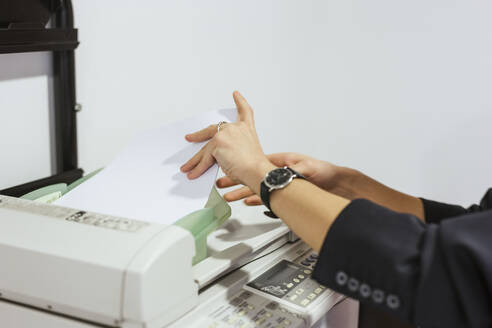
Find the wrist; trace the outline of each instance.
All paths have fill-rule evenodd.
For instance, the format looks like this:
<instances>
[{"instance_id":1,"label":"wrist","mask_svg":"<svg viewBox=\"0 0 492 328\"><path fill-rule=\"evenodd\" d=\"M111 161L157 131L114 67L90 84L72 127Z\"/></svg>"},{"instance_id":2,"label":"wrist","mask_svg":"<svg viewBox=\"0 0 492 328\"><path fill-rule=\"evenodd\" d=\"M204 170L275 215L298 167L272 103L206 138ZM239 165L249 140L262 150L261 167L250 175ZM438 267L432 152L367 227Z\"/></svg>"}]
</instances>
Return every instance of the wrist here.
<instances>
[{"instance_id":1,"label":"wrist","mask_svg":"<svg viewBox=\"0 0 492 328\"><path fill-rule=\"evenodd\" d=\"M255 194L260 195L260 188L261 184L267 173L278 167L274 165L266 158L262 161L257 161L249 170L246 180L244 182Z\"/></svg>"}]
</instances>

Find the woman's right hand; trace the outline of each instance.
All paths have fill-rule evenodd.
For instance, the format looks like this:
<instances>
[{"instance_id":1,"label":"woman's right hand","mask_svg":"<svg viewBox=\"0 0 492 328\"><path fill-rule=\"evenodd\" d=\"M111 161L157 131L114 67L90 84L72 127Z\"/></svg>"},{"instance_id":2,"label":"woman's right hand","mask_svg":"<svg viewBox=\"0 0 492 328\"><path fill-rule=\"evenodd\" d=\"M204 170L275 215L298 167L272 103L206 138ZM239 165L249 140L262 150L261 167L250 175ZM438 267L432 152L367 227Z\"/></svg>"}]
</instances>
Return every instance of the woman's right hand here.
<instances>
[{"instance_id":1,"label":"woman's right hand","mask_svg":"<svg viewBox=\"0 0 492 328\"><path fill-rule=\"evenodd\" d=\"M327 191L336 193L339 174L342 168L325 161L318 160L314 158L305 155L294 153L275 153L267 156L270 162L278 167L282 167L287 166L300 173L305 176L308 181ZM255 195L248 187L244 186L223 195L226 201L236 201L242 199L248 205L262 205L260 197ZM238 184L228 177L219 178L216 185L220 188L225 188L237 185Z\"/></svg>"}]
</instances>

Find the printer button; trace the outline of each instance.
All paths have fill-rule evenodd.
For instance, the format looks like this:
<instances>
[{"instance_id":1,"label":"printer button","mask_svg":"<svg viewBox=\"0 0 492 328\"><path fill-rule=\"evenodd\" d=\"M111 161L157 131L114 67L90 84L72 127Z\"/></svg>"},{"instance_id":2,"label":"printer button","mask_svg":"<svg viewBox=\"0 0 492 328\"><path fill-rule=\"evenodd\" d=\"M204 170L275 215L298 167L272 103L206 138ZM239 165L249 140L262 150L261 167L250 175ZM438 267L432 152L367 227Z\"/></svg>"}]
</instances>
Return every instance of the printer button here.
<instances>
[{"instance_id":1,"label":"printer button","mask_svg":"<svg viewBox=\"0 0 492 328\"><path fill-rule=\"evenodd\" d=\"M247 299L251 297L252 295L252 293L247 291L242 292L239 296L239 297L243 299Z\"/></svg>"},{"instance_id":2,"label":"printer button","mask_svg":"<svg viewBox=\"0 0 492 328\"><path fill-rule=\"evenodd\" d=\"M301 305L306 306L310 303L310 300L306 299L305 298L302 302L301 300Z\"/></svg>"}]
</instances>

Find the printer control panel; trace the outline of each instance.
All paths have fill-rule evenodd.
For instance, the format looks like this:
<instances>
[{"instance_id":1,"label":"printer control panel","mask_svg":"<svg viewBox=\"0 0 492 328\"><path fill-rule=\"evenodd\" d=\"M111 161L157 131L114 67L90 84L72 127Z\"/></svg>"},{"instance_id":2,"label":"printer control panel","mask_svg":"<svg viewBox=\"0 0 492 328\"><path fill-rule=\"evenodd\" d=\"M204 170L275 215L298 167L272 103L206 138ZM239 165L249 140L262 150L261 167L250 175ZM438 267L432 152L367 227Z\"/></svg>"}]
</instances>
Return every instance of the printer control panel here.
<instances>
[{"instance_id":1,"label":"printer control panel","mask_svg":"<svg viewBox=\"0 0 492 328\"><path fill-rule=\"evenodd\" d=\"M312 270L296 263L283 260L274 266L254 280L246 285L256 290L267 294L276 299L281 303L299 308L304 308L318 299L328 289L310 278Z\"/></svg>"},{"instance_id":2,"label":"printer control panel","mask_svg":"<svg viewBox=\"0 0 492 328\"><path fill-rule=\"evenodd\" d=\"M216 309L208 315L206 327L211 328L233 327L242 328L257 327L266 328L306 327L305 315L334 292L310 278L317 260L317 255L311 251L291 260L283 259L248 283L225 304Z\"/></svg>"},{"instance_id":3,"label":"printer control panel","mask_svg":"<svg viewBox=\"0 0 492 328\"><path fill-rule=\"evenodd\" d=\"M244 288L276 301L297 311L302 312L306 312L306 308L312 304L316 304L320 299L325 297L333 292L311 278L312 271L317 260L317 255L311 252L300 257L292 262L284 259L279 262L245 286Z\"/></svg>"},{"instance_id":4,"label":"printer control panel","mask_svg":"<svg viewBox=\"0 0 492 328\"><path fill-rule=\"evenodd\" d=\"M305 244L300 243L272 262L264 261L258 264L262 269L249 280L245 274L249 266L257 265L253 262L244 267L243 271L236 271L229 277L225 279L222 286L211 287L223 292L232 287L231 283L235 280L234 275L245 282L238 282L239 288L233 293L210 298L214 293L211 289L204 291L207 295L203 300L203 306L201 310L196 312L194 316L176 323L173 327L181 327L185 321L189 327L224 328L302 328L309 327L320 320L335 305L344 300L344 296L338 294L315 281L311 276L318 257L312 250L306 248Z\"/></svg>"}]
</instances>

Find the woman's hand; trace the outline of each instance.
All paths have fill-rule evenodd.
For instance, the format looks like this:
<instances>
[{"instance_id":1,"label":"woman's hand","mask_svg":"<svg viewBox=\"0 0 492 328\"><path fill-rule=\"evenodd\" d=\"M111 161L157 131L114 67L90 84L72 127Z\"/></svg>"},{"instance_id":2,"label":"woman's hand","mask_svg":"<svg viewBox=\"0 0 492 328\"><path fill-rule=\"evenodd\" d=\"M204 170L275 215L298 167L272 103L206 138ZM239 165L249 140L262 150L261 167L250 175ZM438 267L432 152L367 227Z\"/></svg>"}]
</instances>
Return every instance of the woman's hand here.
<instances>
[{"instance_id":1,"label":"woman's hand","mask_svg":"<svg viewBox=\"0 0 492 328\"><path fill-rule=\"evenodd\" d=\"M212 125L204 129L186 136L186 140L193 142L198 142L209 141L196 155L189 160L181 167L181 171L187 173L188 179L194 179L202 175L216 161L231 181L249 186L253 192L259 193L260 184L265 174L276 167L269 162L262 149L256 132L254 123L253 110L241 94L236 91L233 96L238 112L238 120L234 123L223 124L220 131L217 133L217 125Z\"/></svg>"},{"instance_id":2,"label":"woman's hand","mask_svg":"<svg viewBox=\"0 0 492 328\"><path fill-rule=\"evenodd\" d=\"M312 183L325 190L336 194L339 178L343 169L328 162L319 160L305 155L294 153L275 153L267 156L271 163L279 167L287 166L302 174ZM226 193L224 196L227 201L234 201L242 199L248 205L262 205L261 199L252 190L244 186L233 191ZM231 187L239 184L229 177L225 176L217 181L217 186L221 188Z\"/></svg>"}]
</instances>

